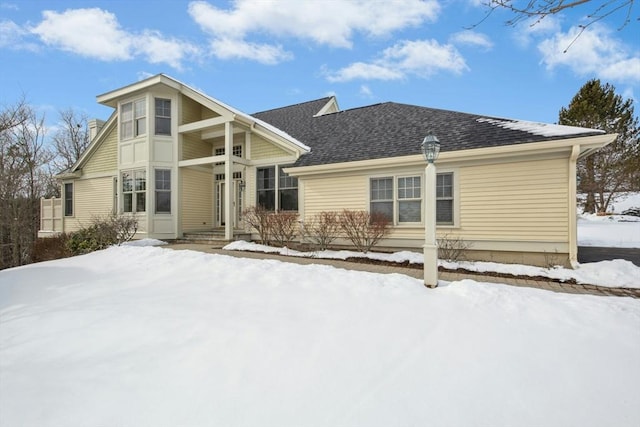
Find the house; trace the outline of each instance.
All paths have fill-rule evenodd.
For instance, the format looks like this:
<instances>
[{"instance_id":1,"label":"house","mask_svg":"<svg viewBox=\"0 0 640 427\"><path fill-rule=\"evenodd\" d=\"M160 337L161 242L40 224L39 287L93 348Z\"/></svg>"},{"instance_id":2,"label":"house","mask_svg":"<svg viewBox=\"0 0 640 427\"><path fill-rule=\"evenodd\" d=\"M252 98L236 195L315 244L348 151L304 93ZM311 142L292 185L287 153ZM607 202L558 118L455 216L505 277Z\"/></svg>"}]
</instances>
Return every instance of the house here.
<instances>
[{"instance_id":1,"label":"house","mask_svg":"<svg viewBox=\"0 0 640 427\"><path fill-rule=\"evenodd\" d=\"M43 200L41 236L73 231L87 225L93 217L112 212L135 216L139 223L138 236L172 240L194 231L220 229L228 241L247 231L242 219L243 209L260 204L268 209L298 211L303 221L322 211L350 209L385 213L392 221L391 233L379 246L420 250L424 242L424 199L423 178L425 163L419 145L426 134L435 134L443 144L437 163L437 232L440 237L461 238L469 245L469 259L546 264L550 259L567 264L577 259L576 215L576 162L616 138L597 130L536 123L387 102L344 111L340 110L335 96L249 115L162 74L98 96L97 102L115 109L107 122L91 121L90 128L93 137L90 146L72 168L59 175L63 190L61 199Z\"/></svg>"}]
</instances>

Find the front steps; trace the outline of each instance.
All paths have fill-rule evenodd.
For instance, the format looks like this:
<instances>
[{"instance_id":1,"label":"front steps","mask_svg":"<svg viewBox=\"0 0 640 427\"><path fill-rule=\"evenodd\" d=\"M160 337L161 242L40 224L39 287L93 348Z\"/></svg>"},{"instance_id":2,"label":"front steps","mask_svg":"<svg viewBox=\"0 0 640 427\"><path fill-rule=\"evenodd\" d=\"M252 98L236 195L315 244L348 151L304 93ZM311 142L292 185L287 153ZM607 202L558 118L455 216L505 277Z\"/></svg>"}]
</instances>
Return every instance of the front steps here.
<instances>
[{"instance_id":1,"label":"front steps","mask_svg":"<svg viewBox=\"0 0 640 427\"><path fill-rule=\"evenodd\" d=\"M182 238L177 239L175 243L194 243L210 245L215 248L221 248L233 241L240 240L251 241L251 234L247 232L236 230L234 230L233 239L229 240L225 239L225 235L224 230L206 230L200 231L185 232Z\"/></svg>"}]
</instances>

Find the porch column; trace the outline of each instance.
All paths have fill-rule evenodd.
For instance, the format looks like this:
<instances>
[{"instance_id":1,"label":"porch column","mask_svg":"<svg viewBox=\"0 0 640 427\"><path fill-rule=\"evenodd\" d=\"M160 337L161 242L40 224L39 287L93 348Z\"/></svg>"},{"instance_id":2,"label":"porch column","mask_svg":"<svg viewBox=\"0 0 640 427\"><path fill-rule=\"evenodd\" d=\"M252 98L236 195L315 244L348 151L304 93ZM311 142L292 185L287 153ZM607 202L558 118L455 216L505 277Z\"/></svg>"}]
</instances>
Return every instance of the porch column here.
<instances>
[{"instance_id":1,"label":"porch column","mask_svg":"<svg viewBox=\"0 0 640 427\"><path fill-rule=\"evenodd\" d=\"M233 215L233 197L232 158L233 136L233 126L231 122L227 121L225 124L225 178L224 205L225 227L225 240L233 240L233 224L234 220Z\"/></svg>"}]
</instances>

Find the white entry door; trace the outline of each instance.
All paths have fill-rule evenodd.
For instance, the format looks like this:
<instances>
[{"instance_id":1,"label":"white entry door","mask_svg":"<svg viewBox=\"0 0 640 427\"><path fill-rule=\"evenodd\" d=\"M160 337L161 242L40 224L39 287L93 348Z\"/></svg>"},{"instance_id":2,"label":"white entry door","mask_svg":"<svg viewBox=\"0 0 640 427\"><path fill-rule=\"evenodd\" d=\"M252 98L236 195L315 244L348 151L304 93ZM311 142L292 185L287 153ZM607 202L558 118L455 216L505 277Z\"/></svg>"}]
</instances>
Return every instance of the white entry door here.
<instances>
[{"instance_id":1,"label":"white entry door","mask_svg":"<svg viewBox=\"0 0 640 427\"><path fill-rule=\"evenodd\" d=\"M232 200L233 206L232 213L233 217L231 219L233 227L237 227L240 219L243 207L242 204L242 186L240 185L242 180L238 179L234 179L232 182ZM225 226L227 220L226 215L224 194L225 188L225 181L218 181L216 184L216 224L220 227Z\"/></svg>"}]
</instances>

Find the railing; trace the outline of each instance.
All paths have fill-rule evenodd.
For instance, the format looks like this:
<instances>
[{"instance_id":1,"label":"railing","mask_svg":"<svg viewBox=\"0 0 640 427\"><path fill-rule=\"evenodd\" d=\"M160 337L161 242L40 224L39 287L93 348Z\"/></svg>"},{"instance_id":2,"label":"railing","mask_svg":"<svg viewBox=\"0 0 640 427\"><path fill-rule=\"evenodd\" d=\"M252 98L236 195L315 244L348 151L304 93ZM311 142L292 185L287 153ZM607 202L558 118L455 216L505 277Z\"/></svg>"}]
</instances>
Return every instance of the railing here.
<instances>
[{"instance_id":1,"label":"railing","mask_svg":"<svg viewBox=\"0 0 640 427\"><path fill-rule=\"evenodd\" d=\"M40 227L39 234L51 234L63 232L62 198L52 198L50 199L41 199L40 214Z\"/></svg>"}]
</instances>

